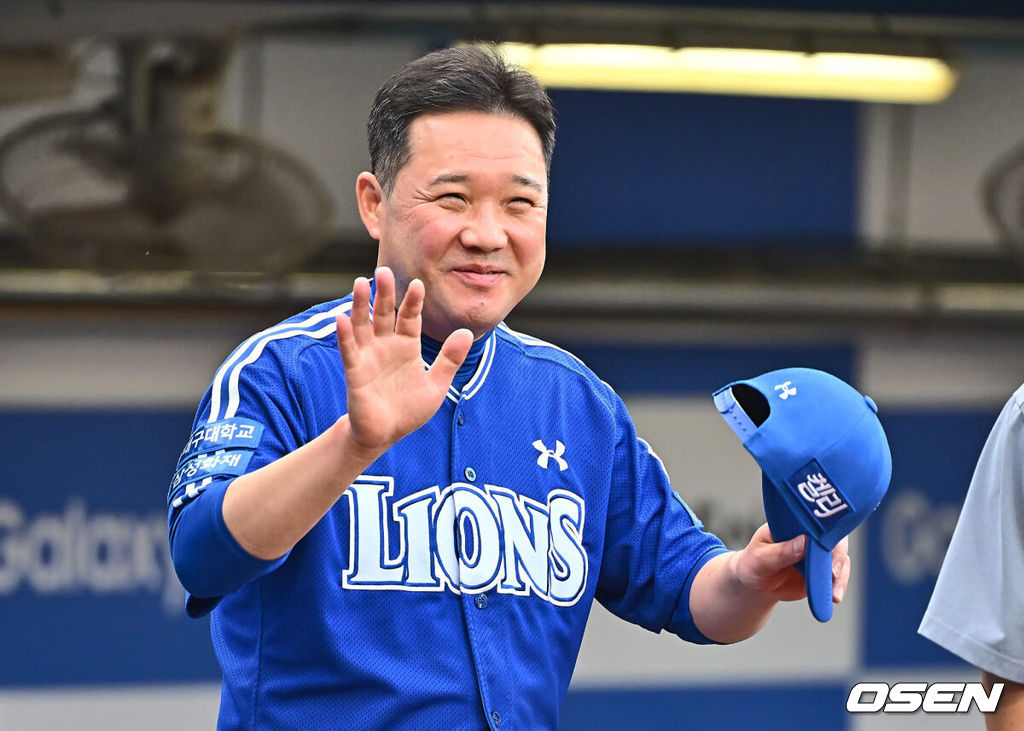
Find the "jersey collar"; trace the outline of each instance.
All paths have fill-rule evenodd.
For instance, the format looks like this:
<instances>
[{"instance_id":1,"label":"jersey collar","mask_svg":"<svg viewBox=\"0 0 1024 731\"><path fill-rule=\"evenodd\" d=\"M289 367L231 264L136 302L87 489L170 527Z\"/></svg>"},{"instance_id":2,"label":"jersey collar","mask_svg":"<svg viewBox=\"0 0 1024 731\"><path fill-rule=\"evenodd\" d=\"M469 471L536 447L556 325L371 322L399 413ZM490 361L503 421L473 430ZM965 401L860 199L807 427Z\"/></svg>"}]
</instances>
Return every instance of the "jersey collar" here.
<instances>
[{"instance_id":1,"label":"jersey collar","mask_svg":"<svg viewBox=\"0 0 1024 731\"><path fill-rule=\"evenodd\" d=\"M484 336L474 341L464 363L460 367L447 394L447 398L456 403L462 398L470 399L479 391L488 374L493 361L496 341L496 333L493 329ZM421 335L422 355L426 363L433 363L441 348L441 343L425 335Z\"/></svg>"}]
</instances>

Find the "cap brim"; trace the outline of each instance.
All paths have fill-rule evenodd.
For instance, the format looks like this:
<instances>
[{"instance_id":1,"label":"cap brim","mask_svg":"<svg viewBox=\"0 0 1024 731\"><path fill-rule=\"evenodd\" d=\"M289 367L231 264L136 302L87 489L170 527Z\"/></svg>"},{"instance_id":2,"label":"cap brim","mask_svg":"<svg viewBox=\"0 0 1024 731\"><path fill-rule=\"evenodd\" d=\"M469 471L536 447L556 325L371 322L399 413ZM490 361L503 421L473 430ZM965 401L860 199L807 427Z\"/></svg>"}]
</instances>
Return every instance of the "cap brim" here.
<instances>
[{"instance_id":1,"label":"cap brim","mask_svg":"<svg viewBox=\"0 0 1024 731\"><path fill-rule=\"evenodd\" d=\"M813 615L819 622L826 622L833 616L833 603L832 599L833 591L831 551L826 550L819 544L813 540L808 540L803 570L807 591L808 602Z\"/></svg>"},{"instance_id":2,"label":"cap brim","mask_svg":"<svg viewBox=\"0 0 1024 731\"><path fill-rule=\"evenodd\" d=\"M783 542L804 534L808 535L807 547L804 559L794 565L804 575L808 601L813 616L821 622L827 622L832 616L833 607L832 596L832 587L831 552L817 543L790 509L779 490L764 473L762 479L762 491L766 517L774 542Z\"/></svg>"}]
</instances>

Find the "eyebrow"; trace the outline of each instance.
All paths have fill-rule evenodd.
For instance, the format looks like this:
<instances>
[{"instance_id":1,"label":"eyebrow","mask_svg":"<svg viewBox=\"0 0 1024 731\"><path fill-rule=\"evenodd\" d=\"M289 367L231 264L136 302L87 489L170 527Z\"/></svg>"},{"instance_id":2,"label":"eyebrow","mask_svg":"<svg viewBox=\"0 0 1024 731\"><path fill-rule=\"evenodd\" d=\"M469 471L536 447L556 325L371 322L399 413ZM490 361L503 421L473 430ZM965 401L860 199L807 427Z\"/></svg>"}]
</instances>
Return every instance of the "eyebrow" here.
<instances>
[{"instance_id":1,"label":"eyebrow","mask_svg":"<svg viewBox=\"0 0 1024 731\"><path fill-rule=\"evenodd\" d=\"M431 180L428 185L432 187L440 184L455 183L461 183L467 181L469 176L465 174L455 173L449 173L445 174L440 174Z\"/></svg>"},{"instance_id":2,"label":"eyebrow","mask_svg":"<svg viewBox=\"0 0 1024 731\"><path fill-rule=\"evenodd\" d=\"M469 175L462 173L443 173L432 179L429 183L430 187L442 184L459 183L465 182L469 179ZM534 189L539 192L543 192L543 186L532 178L516 174L512 176L512 180L517 184L525 186Z\"/></svg>"},{"instance_id":3,"label":"eyebrow","mask_svg":"<svg viewBox=\"0 0 1024 731\"><path fill-rule=\"evenodd\" d=\"M517 175L513 175L513 181L518 184L534 189L538 192L542 192L543 188L542 184L528 177Z\"/></svg>"}]
</instances>

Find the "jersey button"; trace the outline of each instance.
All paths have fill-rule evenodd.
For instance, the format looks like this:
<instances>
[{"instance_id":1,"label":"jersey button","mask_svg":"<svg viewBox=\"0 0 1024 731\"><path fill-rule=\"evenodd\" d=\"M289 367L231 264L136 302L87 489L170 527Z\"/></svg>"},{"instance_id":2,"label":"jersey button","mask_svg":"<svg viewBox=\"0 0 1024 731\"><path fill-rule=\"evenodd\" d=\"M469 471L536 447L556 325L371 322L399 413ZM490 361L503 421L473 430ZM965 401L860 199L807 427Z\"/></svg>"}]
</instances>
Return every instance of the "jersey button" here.
<instances>
[{"instance_id":1,"label":"jersey button","mask_svg":"<svg viewBox=\"0 0 1024 731\"><path fill-rule=\"evenodd\" d=\"M500 727L502 720L500 714L496 711L492 711L490 715L493 723L495 727Z\"/></svg>"},{"instance_id":2,"label":"jersey button","mask_svg":"<svg viewBox=\"0 0 1024 731\"><path fill-rule=\"evenodd\" d=\"M476 478L476 474L475 470L471 467L466 467L464 471L464 476L469 482L473 482Z\"/></svg>"},{"instance_id":3,"label":"jersey button","mask_svg":"<svg viewBox=\"0 0 1024 731\"><path fill-rule=\"evenodd\" d=\"M475 605L478 609L482 609L486 608L488 601L486 594L477 594L474 599Z\"/></svg>"},{"instance_id":4,"label":"jersey button","mask_svg":"<svg viewBox=\"0 0 1024 731\"><path fill-rule=\"evenodd\" d=\"M465 415L463 411L459 411L457 415L457 423L461 426L465 424L466 418L465 420Z\"/></svg>"}]
</instances>

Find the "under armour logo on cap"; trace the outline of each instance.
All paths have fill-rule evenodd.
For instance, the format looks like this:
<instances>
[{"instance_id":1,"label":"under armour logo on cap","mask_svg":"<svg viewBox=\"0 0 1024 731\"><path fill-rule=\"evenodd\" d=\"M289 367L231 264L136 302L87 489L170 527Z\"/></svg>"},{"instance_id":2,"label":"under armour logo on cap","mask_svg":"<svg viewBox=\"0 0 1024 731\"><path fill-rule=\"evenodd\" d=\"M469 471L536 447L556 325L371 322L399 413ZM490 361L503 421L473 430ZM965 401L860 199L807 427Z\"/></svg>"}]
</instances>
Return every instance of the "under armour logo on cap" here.
<instances>
[{"instance_id":1,"label":"under armour logo on cap","mask_svg":"<svg viewBox=\"0 0 1024 731\"><path fill-rule=\"evenodd\" d=\"M537 465L547 470L549 464L549 460L552 459L558 464L559 471L563 471L568 468L568 464L562 457L566 449L564 444L560 441L556 440L554 450L548 449L542 440L538 439L533 442L532 446L537 449L540 453L537 459Z\"/></svg>"},{"instance_id":2,"label":"under armour logo on cap","mask_svg":"<svg viewBox=\"0 0 1024 731\"><path fill-rule=\"evenodd\" d=\"M781 392L777 395L780 399L785 400L792 396L797 394L797 390L791 386L792 381L785 381L787 382L775 386L774 389Z\"/></svg>"},{"instance_id":3,"label":"under armour logo on cap","mask_svg":"<svg viewBox=\"0 0 1024 731\"><path fill-rule=\"evenodd\" d=\"M713 394L717 408L763 470L762 491L766 516L774 541L781 542L806 533L809 537L805 558L797 566L804 573L810 607L817 620L826 621L832 616L831 552L838 542L868 517L885 495L891 476L891 454L873 401L840 379L822 371L804 368L788 368L730 384Z\"/></svg>"}]
</instances>

